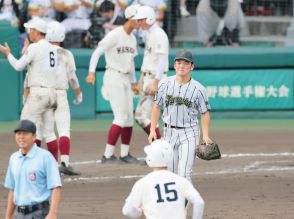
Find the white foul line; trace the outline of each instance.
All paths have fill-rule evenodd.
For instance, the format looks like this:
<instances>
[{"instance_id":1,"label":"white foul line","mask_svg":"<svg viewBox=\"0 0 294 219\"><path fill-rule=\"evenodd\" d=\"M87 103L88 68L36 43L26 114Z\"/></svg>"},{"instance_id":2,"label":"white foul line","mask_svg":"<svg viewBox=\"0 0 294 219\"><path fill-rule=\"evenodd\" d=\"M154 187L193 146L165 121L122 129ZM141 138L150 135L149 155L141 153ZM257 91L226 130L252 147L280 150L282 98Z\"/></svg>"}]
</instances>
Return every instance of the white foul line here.
<instances>
[{"instance_id":1,"label":"white foul line","mask_svg":"<svg viewBox=\"0 0 294 219\"><path fill-rule=\"evenodd\" d=\"M263 172L284 171L292 171L294 170L294 166L292 167L283 167L271 166L271 167L255 169L237 168L233 168L224 170L216 171L208 171L200 173L196 173L192 175L194 176L203 175L220 175L231 174L244 173ZM145 175L129 175L127 176L115 176L87 177L80 177L66 178L65 177L64 182L82 182L80 181L86 182L84 181L91 182L95 182L100 181L98 182L109 181L119 180L130 179L137 179L142 177Z\"/></svg>"},{"instance_id":2,"label":"white foul line","mask_svg":"<svg viewBox=\"0 0 294 219\"><path fill-rule=\"evenodd\" d=\"M288 152L283 152L279 153L246 153L228 154L222 154L222 158L233 158L250 157L267 157L284 156L294 156L294 153ZM101 164L101 160L97 159L99 160L80 161L70 163L73 165L80 165L97 164ZM137 159L142 160L145 159L142 157Z\"/></svg>"},{"instance_id":3,"label":"white foul line","mask_svg":"<svg viewBox=\"0 0 294 219\"><path fill-rule=\"evenodd\" d=\"M232 168L223 170L213 171L198 172L193 174L193 176L202 175L223 175L228 174L245 173L262 172L285 171L294 171L294 165L285 166L269 165L266 167L260 167L262 165L270 162L266 161L255 161L244 167L240 168ZM137 179L143 177L143 175L127 175L125 176L114 176L80 177L64 178L64 182L94 182L100 181L98 182L118 180L131 179ZM286 152L281 153L258 153L252 154L248 153L230 154L222 154L222 158L229 158L252 157L263 157L286 156L294 156L294 153ZM71 164L77 165L81 165L97 163L101 163L101 160L96 160L92 161L75 162ZM288 163L292 164L294 162L291 160L284 160L282 161L276 161L273 163ZM144 159L143 157L139 159Z\"/></svg>"}]
</instances>

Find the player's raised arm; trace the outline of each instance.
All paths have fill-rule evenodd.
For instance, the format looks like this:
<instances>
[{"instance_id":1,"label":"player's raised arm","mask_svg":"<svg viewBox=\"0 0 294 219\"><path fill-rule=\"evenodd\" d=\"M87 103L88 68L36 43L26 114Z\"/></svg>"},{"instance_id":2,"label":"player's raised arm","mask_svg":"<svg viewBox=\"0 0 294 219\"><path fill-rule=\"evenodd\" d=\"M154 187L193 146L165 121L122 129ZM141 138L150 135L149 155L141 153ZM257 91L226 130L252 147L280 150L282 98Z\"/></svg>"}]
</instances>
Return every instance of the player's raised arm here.
<instances>
[{"instance_id":1,"label":"player's raised arm","mask_svg":"<svg viewBox=\"0 0 294 219\"><path fill-rule=\"evenodd\" d=\"M14 57L11 53L11 51L8 44L5 41L5 44L3 45L0 44L0 50L7 58L11 66L17 71L21 71L25 68L27 64L26 59L26 55L23 55L19 60Z\"/></svg>"}]
</instances>

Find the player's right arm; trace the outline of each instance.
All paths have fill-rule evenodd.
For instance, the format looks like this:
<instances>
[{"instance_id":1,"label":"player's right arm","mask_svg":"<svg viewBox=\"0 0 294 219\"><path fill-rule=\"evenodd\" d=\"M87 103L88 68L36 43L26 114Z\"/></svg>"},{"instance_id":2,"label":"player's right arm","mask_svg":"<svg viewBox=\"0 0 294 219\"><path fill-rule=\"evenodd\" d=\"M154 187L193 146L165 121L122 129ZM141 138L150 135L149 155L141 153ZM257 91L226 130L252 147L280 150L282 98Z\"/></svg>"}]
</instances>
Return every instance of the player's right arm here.
<instances>
[{"instance_id":1,"label":"player's right arm","mask_svg":"<svg viewBox=\"0 0 294 219\"><path fill-rule=\"evenodd\" d=\"M21 71L26 67L27 63L26 55L23 55L18 61L11 53L11 51L6 41L4 46L0 44L0 50L7 58L11 66L17 71Z\"/></svg>"},{"instance_id":2,"label":"player's right arm","mask_svg":"<svg viewBox=\"0 0 294 219\"><path fill-rule=\"evenodd\" d=\"M200 194L192 184L191 182L185 179L181 179L183 180L183 184L182 184L184 188L185 198L192 204L193 208L193 210L192 219L201 219L203 218L204 206L205 204L203 199Z\"/></svg>"},{"instance_id":3,"label":"player's right arm","mask_svg":"<svg viewBox=\"0 0 294 219\"><path fill-rule=\"evenodd\" d=\"M200 195L197 197L196 197L191 201L193 206L193 212L192 219L201 219L203 218L204 206L204 201Z\"/></svg>"},{"instance_id":4,"label":"player's right arm","mask_svg":"<svg viewBox=\"0 0 294 219\"><path fill-rule=\"evenodd\" d=\"M143 179L139 179L134 185L128 197L126 198L125 203L122 209L122 211L123 215L124 215L131 218L138 218L142 216L143 215L143 211L141 207L143 203L142 204L143 190L144 190L143 187L144 184L142 180Z\"/></svg>"},{"instance_id":5,"label":"player's right arm","mask_svg":"<svg viewBox=\"0 0 294 219\"><path fill-rule=\"evenodd\" d=\"M95 50L91 56L89 68L89 72L87 77L86 80L87 83L94 84L95 82L95 77L96 67L98 63L100 57L104 52L104 50L100 47L98 46Z\"/></svg>"},{"instance_id":6,"label":"player's right arm","mask_svg":"<svg viewBox=\"0 0 294 219\"><path fill-rule=\"evenodd\" d=\"M13 201L14 191L15 190L10 189L8 195L7 207L5 217L5 219L12 219L13 217L13 216L15 209L15 205Z\"/></svg>"},{"instance_id":7,"label":"player's right arm","mask_svg":"<svg viewBox=\"0 0 294 219\"><path fill-rule=\"evenodd\" d=\"M161 110L160 106L158 104L154 103L153 106L151 114L151 120L150 133L148 137L148 140L150 144L151 144L153 140L157 139L157 136L155 131L156 127L157 124L160 116Z\"/></svg>"},{"instance_id":8,"label":"player's right arm","mask_svg":"<svg viewBox=\"0 0 294 219\"><path fill-rule=\"evenodd\" d=\"M87 77L86 80L87 83L94 84L95 82L95 77L96 67L98 63L100 56L106 51L116 45L118 35L117 37L115 30L114 30L110 32L99 42L97 47L91 56L89 68L89 72Z\"/></svg>"}]
</instances>

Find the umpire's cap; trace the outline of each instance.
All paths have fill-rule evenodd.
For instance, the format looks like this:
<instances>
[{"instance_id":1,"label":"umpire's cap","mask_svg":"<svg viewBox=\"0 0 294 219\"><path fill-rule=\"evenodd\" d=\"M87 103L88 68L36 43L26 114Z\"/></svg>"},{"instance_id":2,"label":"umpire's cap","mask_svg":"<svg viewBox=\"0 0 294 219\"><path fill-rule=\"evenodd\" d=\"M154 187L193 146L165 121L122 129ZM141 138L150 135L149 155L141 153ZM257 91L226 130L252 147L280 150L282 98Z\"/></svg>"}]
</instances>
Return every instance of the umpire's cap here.
<instances>
[{"instance_id":1,"label":"umpire's cap","mask_svg":"<svg viewBox=\"0 0 294 219\"><path fill-rule=\"evenodd\" d=\"M21 131L34 133L33 134L37 133L36 132L36 126L32 121L28 120L20 120L17 125L14 131L15 133Z\"/></svg>"},{"instance_id":2,"label":"umpire's cap","mask_svg":"<svg viewBox=\"0 0 294 219\"><path fill-rule=\"evenodd\" d=\"M179 60L185 60L192 63L193 65L193 56L191 52L187 50L182 50L177 53L175 58L174 61Z\"/></svg>"}]
</instances>

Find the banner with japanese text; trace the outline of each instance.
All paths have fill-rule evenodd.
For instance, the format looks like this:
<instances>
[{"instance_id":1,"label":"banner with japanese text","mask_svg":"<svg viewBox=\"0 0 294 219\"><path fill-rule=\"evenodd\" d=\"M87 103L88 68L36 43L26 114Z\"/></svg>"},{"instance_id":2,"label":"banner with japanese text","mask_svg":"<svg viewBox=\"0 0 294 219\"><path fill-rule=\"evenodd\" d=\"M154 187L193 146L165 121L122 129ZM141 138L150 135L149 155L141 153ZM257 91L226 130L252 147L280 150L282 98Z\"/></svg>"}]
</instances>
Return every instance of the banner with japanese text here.
<instances>
[{"instance_id":1,"label":"banner with japanese text","mask_svg":"<svg viewBox=\"0 0 294 219\"><path fill-rule=\"evenodd\" d=\"M212 110L285 110L294 109L294 84L294 70L290 69L267 69L237 70L199 70L195 69L192 74L192 77L200 82L206 87ZM104 72L97 72L96 77L96 99L97 97L96 108L96 112L110 112L111 110L109 102L102 97L101 90ZM134 96L134 108L135 110L138 100L138 96ZM168 76L174 75L176 71L169 71ZM136 76L139 78L141 72L137 72Z\"/></svg>"},{"instance_id":2,"label":"banner with japanese text","mask_svg":"<svg viewBox=\"0 0 294 219\"><path fill-rule=\"evenodd\" d=\"M294 107L293 87L294 81L294 70L290 69L255 69L253 70L207 70L199 71L195 70L193 73L193 77L204 85L207 90L212 109L217 110L276 110L293 109Z\"/></svg>"}]
</instances>

